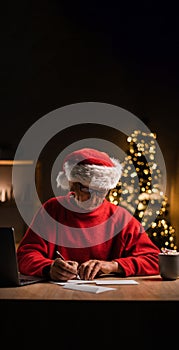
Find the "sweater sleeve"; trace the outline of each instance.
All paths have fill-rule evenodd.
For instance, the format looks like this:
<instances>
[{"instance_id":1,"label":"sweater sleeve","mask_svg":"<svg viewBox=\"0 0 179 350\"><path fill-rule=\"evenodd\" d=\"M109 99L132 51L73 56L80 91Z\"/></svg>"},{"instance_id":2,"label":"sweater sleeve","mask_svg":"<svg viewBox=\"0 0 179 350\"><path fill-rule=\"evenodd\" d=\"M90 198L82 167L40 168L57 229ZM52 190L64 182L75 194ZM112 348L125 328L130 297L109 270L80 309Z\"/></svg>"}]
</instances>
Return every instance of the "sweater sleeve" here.
<instances>
[{"instance_id":1,"label":"sweater sleeve","mask_svg":"<svg viewBox=\"0 0 179 350\"><path fill-rule=\"evenodd\" d=\"M35 233L29 228L26 232L26 233L19 245L17 249L17 255L19 270L21 273L29 275L43 276L43 270L46 266L50 266L52 264L53 260L54 259L49 258L48 255L49 248L48 244L43 238L39 236Z\"/></svg>"},{"instance_id":2,"label":"sweater sleeve","mask_svg":"<svg viewBox=\"0 0 179 350\"><path fill-rule=\"evenodd\" d=\"M19 270L21 273L29 275L44 276L46 271L48 270L48 266L50 266L54 260L55 252L55 245L53 237L55 233L55 227L49 226L45 220L45 210L43 205L42 207L35 216L31 225L27 230L20 243L17 249L17 257ZM39 227L37 226L41 227L41 231L39 229L39 233L34 230L34 227ZM43 227L43 233L42 231Z\"/></svg>"},{"instance_id":3,"label":"sweater sleeve","mask_svg":"<svg viewBox=\"0 0 179 350\"><path fill-rule=\"evenodd\" d=\"M114 259L122 268L126 277L134 275L155 275L159 274L158 254L160 253L159 249L151 240L148 235L144 230L142 226L138 221L138 220L133 217L128 225L124 228L122 232L122 236L123 250L122 257Z\"/></svg>"}]
</instances>

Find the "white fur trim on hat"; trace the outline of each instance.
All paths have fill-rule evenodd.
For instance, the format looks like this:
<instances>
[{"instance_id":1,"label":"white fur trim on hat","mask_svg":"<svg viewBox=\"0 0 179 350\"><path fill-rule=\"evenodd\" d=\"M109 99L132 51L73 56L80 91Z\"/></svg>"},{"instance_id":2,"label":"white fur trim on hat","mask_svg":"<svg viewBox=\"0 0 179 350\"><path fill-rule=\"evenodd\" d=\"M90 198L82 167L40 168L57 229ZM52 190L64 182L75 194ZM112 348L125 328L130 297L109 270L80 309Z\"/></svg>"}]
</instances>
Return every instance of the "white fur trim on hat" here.
<instances>
[{"instance_id":1,"label":"white fur trim on hat","mask_svg":"<svg viewBox=\"0 0 179 350\"><path fill-rule=\"evenodd\" d=\"M56 179L57 183L57 187L61 187L63 189L69 189L69 181L75 182L79 182L85 185L95 189L102 189L109 190L116 187L117 183L118 183L122 173L122 166L117 159L111 158L109 159L114 163L114 167L108 166L104 166L93 164L73 164L67 161L64 165L64 171L60 171Z\"/></svg>"}]
</instances>

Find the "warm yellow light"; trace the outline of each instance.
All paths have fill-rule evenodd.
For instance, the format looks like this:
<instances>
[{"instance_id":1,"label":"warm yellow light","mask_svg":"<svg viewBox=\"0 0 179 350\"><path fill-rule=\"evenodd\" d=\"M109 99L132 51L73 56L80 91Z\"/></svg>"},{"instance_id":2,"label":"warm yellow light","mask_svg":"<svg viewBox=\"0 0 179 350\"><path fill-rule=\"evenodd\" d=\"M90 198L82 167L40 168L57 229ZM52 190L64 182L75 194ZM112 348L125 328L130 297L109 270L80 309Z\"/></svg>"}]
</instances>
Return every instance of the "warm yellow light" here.
<instances>
[{"instance_id":1,"label":"warm yellow light","mask_svg":"<svg viewBox=\"0 0 179 350\"><path fill-rule=\"evenodd\" d=\"M34 163L34 161L32 160L0 160L0 165L29 165Z\"/></svg>"}]
</instances>

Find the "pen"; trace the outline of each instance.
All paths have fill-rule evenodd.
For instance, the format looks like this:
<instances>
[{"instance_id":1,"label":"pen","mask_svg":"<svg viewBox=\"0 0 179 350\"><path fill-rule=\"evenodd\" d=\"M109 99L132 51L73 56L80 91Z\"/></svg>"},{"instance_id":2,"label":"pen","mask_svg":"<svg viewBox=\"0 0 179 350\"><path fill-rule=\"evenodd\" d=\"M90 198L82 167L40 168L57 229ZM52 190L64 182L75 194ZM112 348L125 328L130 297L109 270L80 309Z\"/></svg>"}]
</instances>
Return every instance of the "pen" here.
<instances>
[{"instance_id":1,"label":"pen","mask_svg":"<svg viewBox=\"0 0 179 350\"><path fill-rule=\"evenodd\" d=\"M65 261L65 259L61 253L57 250L56 251L57 255L63 260ZM76 276L78 280L81 279L78 273Z\"/></svg>"}]
</instances>

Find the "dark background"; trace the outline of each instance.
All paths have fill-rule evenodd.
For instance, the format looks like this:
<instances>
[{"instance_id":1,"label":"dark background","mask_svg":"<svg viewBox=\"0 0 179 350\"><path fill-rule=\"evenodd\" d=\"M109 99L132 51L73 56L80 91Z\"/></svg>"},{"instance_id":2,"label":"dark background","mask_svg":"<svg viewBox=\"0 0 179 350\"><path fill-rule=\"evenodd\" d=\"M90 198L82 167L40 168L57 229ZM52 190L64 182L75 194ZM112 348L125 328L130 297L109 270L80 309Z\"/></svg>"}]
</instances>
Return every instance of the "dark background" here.
<instances>
[{"instance_id":1,"label":"dark background","mask_svg":"<svg viewBox=\"0 0 179 350\"><path fill-rule=\"evenodd\" d=\"M31 125L39 118L51 111L62 106L73 103L87 101L93 101L109 103L117 105L130 111L143 120L156 133L163 146L165 140L170 147L176 139L176 134L178 114L179 40L179 17L175 13L175 8L172 12L167 8L158 8L152 4L134 5L127 4L101 2L93 3L84 2L48 1L42 1L9 2L1 12L1 79L2 93L1 118L3 129L1 136L1 144L15 150L21 138Z\"/></svg>"},{"instance_id":2,"label":"dark background","mask_svg":"<svg viewBox=\"0 0 179 350\"><path fill-rule=\"evenodd\" d=\"M41 1L7 2L1 8L1 57L0 61L1 73L1 127L0 148L1 158L13 158L14 153L22 137L31 125L49 112L62 106L79 102L93 101L108 103L119 106L131 112L143 121L151 130L157 134L157 140L163 153L167 168L167 191L173 212L175 212L172 202L171 188L174 193L178 193L179 184L176 177L178 164L178 117L179 107L178 103L179 59L179 18L177 10L173 6L158 5L154 2L140 4L125 2L92 2L80 1L76 2L39 0ZM48 178L46 167L52 157L53 147L49 145L49 149L42 165L43 180ZM80 128L70 132L76 139L83 137ZM48 186L45 182L42 186L46 186L46 198L51 194L48 190Z\"/></svg>"},{"instance_id":3,"label":"dark background","mask_svg":"<svg viewBox=\"0 0 179 350\"><path fill-rule=\"evenodd\" d=\"M167 188L173 224L179 229L179 217L177 207L179 196L178 118L179 114L178 94L179 80L179 20L178 11L171 2L162 3L155 1L132 2L78 1L49 1L45 0L25 1L9 1L1 2L0 39L1 50L0 55L0 94L1 98L0 113L1 129L0 144L0 158L12 158L21 139L30 126L40 118L57 108L78 102L94 101L114 104L131 112L147 124L150 129L157 134L157 139L163 153L167 168ZM60 344L64 339L59 332L63 324L68 331L64 346L74 345L74 339L78 341L78 347L84 333L88 340L92 338L97 334L97 340L104 341L104 346L110 342L123 339L129 341L131 335L132 345L136 340L138 346L144 346L143 340L152 346L157 335L160 341L171 342L172 334L176 335L175 322L168 322L166 337L164 333L167 320L176 315L178 305L169 303L164 305L160 303L152 305L148 303L146 309L143 304L129 303L123 307L109 304L106 311L106 305L97 305L95 310L83 307L75 313L68 311L70 306L65 305L64 318L67 314L67 320L60 316L61 305L45 305L38 302L33 308L18 304L18 310L3 302L4 307L3 322L4 326L2 335L6 337L6 342L18 338L30 341L29 334L37 335L43 340L59 338ZM42 186L46 197L50 195L48 184L49 177L47 169L51 162L54 147L52 142L44 153L42 168ZM72 130L70 137L80 139L82 128ZM34 323L33 331L31 326L31 315L40 321ZM90 310L93 321L87 324ZM117 315L118 323L110 321ZM59 329L54 334L55 324ZM71 142L71 138L62 140ZM45 318L48 310L50 315ZM102 325L101 333L98 329Z\"/></svg>"}]
</instances>

